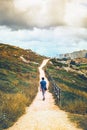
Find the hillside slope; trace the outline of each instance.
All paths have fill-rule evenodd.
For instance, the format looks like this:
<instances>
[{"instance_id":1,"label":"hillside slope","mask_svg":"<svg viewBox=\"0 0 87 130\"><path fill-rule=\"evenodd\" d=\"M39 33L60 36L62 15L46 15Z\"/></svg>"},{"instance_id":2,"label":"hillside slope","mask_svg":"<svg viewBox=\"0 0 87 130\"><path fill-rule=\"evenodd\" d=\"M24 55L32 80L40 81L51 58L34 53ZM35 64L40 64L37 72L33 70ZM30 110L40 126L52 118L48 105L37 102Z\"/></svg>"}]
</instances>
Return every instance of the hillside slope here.
<instances>
[{"instance_id":1,"label":"hillside slope","mask_svg":"<svg viewBox=\"0 0 87 130\"><path fill-rule=\"evenodd\" d=\"M24 50L20 48L17 47L4 44L0 44L0 107L0 130L9 126L15 121L16 121L18 117L22 115L25 111L25 107L31 103L35 96L37 92L38 88L38 78L39 80L38 73L38 67L41 62L45 58L35 53L30 50Z\"/></svg>"},{"instance_id":2,"label":"hillside slope","mask_svg":"<svg viewBox=\"0 0 87 130\"><path fill-rule=\"evenodd\" d=\"M85 72L86 68L85 67L81 67L84 66L80 64L79 68L78 69L80 70L76 70L74 69L69 67L68 64L64 64L65 62L61 60L57 59L51 59L49 63L46 68L46 71L48 75L48 78L51 79L51 84L50 90L53 94L57 105L60 106L61 109L66 111L72 113L70 118L74 121L76 121L78 125L79 126L83 128L85 130L87 130L87 77L86 77L81 73L83 69ZM55 83L56 87L60 87L61 90L59 91L61 92L60 97L60 105L59 103L55 92L53 88L53 84ZM87 62L85 62L87 60L79 59L79 61L84 61L86 67L87 67ZM80 73L77 71L81 71ZM50 77L51 75L51 78Z\"/></svg>"},{"instance_id":3,"label":"hillside slope","mask_svg":"<svg viewBox=\"0 0 87 130\"><path fill-rule=\"evenodd\" d=\"M48 91L46 91L45 95L46 99L44 102L42 99L42 92L40 91L38 91L37 95L34 100L32 104L26 109L26 113L20 118L19 119L13 126L5 130L46 130L44 129L49 130L83 130L81 129L76 128L76 124L70 122L67 117L67 113L61 110L55 105L54 100L52 94ZM47 63L49 59L45 59L39 67L40 76L40 80L44 76L47 83L47 88L49 88L49 82L45 75L45 73L43 69Z\"/></svg>"},{"instance_id":4,"label":"hillside slope","mask_svg":"<svg viewBox=\"0 0 87 130\"><path fill-rule=\"evenodd\" d=\"M87 50L80 50L82 51L77 51L70 53L62 54L61 53L60 58L72 58L70 59L79 58L85 58L83 57L87 58Z\"/></svg>"}]
</instances>

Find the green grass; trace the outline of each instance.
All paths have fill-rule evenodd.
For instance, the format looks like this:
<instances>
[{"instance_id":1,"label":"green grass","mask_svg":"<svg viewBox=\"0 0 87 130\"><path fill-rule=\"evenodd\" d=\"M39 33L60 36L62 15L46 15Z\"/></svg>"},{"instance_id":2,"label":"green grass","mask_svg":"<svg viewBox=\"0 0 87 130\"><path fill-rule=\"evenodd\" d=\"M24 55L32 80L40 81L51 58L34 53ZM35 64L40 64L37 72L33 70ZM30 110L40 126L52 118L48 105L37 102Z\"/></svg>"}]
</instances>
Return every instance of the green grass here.
<instances>
[{"instance_id":1,"label":"green grass","mask_svg":"<svg viewBox=\"0 0 87 130\"><path fill-rule=\"evenodd\" d=\"M71 111L71 109L73 108L72 113L73 111L75 114L75 109L76 111L77 113L77 111L75 108L74 110L75 105L75 103L76 101L79 107L79 104L82 105L81 103L82 101L84 105L84 103L87 104L87 95L86 97L87 91L87 85L86 80L85 80L76 73L74 72L67 72L66 70L62 69L60 69L56 70L56 68L51 66L52 65L48 65L48 69L47 70L51 76L54 80L57 85L60 86L62 91L61 92L61 107L64 109L66 109L66 111ZM70 110L70 107L68 106L72 105L74 106L74 108L73 106ZM78 112L79 114L79 110L80 112L81 114L81 112L79 109ZM68 101L68 105L67 104ZM87 106L86 104L85 106Z\"/></svg>"},{"instance_id":2,"label":"green grass","mask_svg":"<svg viewBox=\"0 0 87 130\"><path fill-rule=\"evenodd\" d=\"M82 64L78 66L78 69L87 69L87 64Z\"/></svg>"},{"instance_id":3,"label":"green grass","mask_svg":"<svg viewBox=\"0 0 87 130\"><path fill-rule=\"evenodd\" d=\"M76 93L71 92L67 91L62 91L61 96L61 107L62 109L72 113L81 114L86 114L87 110L87 103L86 105L87 99L80 95L79 95Z\"/></svg>"},{"instance_id":4,"label":"green grass","mask_svg":"<svg viewBox=\"0 0 87 130\"><path fill-rule=\"evenodd\" d=\"M38 67L41 63L44 58L45 57L40 56L36 54L30 50L24 50L20 48L12 46L1 44L0 45L0 130L7 128L13 124L22 114L24 114L26 106L29 106L35 97L37 93L38 89L38 84L39 78ZM20 57L21 55L25 58L31 62L28 64L24 63L21 59ZM34 64L35 62L39 64Z\"/></svg>"},{"instance_id":5,"label":"green grass","mask_svg":"<svg viewBox=\"0 0 87 130\"><path fill-rule=\"evenodd\" d=\"M87 114L87 81L83 76L78 74L79 73L73 72L69 72L68 70L68 72L59 66L59 63L57 65L57 61L56 63L56 65L54 61L55 60L51 60L51 62L54 64L50 64L50 61L49 63L46 68L46 70L54 80L55 84L61 88L61 101L59 102L53 92L52 85L50 85L50 90L53 94L57 105L61 107L60 108L68 112L73 113L72 115L76 114L77 116L79 113L79 116L82 115L82 120L79 121L79 126L82 127L82 124L86 124L85 118ZM60 69L55 68L58 66L60 67L58 68ZM77 118L77 120L76 123L78 120Z\"/></svg>"},{"instance_id":6,"label":"green grass","mask_svg":"<svg viewBox=\"0 0 87 130\"><path fill-rule=\"evenodd\" d=\"M53 59L51 60L55 67L56 66L63 67L61 66L67 67L68 65L60 62L59 60Z\"/></svg>"},{"instance_id":7,"label":"green grass","mask_svg":"<svg viewBox=\"0 0 87 130\"><path fill-rule=\"evenodd\" d=\"M0 106L1 104L0 111L0 127L1 129L6 128L11 125L14 123L12 122L15 122L18 118L19 117L24 113L26 104L27 104L28 100L24 95L20 93L12 94L8 94L2 93L0 90Z\"/></svg>"},{"instance_id":8,"label":"green grass","mask_svg":"<svg viewBox=\"0 0 87 130\"><path fill-rule=\"evenodd\" d=\"M69 114L69 118L71 121L76 123L78 127L84 129L82 130L87 130L87 115L80 115L76 114L72 115L74 114Z\"/></svg>"}]
</instances>

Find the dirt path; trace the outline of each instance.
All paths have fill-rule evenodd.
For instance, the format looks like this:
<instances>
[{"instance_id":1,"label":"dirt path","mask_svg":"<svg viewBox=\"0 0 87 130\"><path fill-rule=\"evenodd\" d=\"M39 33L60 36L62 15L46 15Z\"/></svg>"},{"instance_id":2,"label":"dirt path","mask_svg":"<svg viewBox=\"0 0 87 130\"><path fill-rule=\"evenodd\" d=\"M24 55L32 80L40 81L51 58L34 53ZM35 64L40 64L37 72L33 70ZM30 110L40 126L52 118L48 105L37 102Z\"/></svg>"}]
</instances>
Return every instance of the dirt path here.
<instances>
[{"instance_id":1,"label":"dirt path","mask_svg":"<svg viewBox=\"0 0 87 130\"><path fill-rule=\"evenodd\" d=\"M73 124L68 120L66 112L65 112L61 110L55 105L54 100L51 93L50 94L48 90L46 93L46 99L44 102L42 99L42 94L38 88L38 92L37 95L35 99L31 105L31 106L27 108L26 113L26 114L21 117L12 127L7 130L79 130L81 129L77 129L74 124ZM48 61L48 59L46 59L46 61L45 59L39 68L40 76L40 80L43 75L45 77L44 71L42 69L46 64ZM49 83L47 79L46 78L47 84L48 86L49 84Z\"/></svg>"}]
</instances>

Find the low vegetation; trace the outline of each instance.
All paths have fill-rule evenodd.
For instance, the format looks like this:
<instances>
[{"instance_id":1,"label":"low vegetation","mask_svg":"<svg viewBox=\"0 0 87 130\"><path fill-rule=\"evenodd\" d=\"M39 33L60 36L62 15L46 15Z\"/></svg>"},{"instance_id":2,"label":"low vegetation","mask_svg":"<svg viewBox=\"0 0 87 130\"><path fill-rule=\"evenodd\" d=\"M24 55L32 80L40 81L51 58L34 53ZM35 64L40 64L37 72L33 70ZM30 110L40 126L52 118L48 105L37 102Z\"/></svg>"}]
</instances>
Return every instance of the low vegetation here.
<instances>
[{"instance_id":1,"label":"low vegetation","mask_svg":"<svg viewBox=\"0 0 87 130\"><path fill-rule=\"evenodd\" d=\"M87 130L87 114L83 115L77 114L69 114L69 117L71 121L77 123L77 125L78 127L84 129L82 130Z\"/></svg>"},{"instance_id":2,"label":"low vegetation","mask_svg":"<svg viewBox=\"0 0 87 130\"><path fill-rule=\"evenodd\" d=\"M87 79L83 77L83 76L79 74L74 71L73 72L69 71L67 71L64 69L65 65L61 63L61 67L59 64L59 60L57 65L57 61L56 59L52 59L52 61L51 59L48 65L47 64L46 70L53 79L57 86L59 86L61 89L61 99L60 103L57 101L55 96L54 96L56 101L56 105L57 103L60 107L62 109L68 112L73 113L74 116L72 116L76 118L79 123L78 123L82 128L82 124L85 124L85 128L87 128L86 121L85 119L87 119L87 83ZM50 87L50 90L54 95L52 87ZM78 118L80 115L82 118L82 120ZM77 117L75 116L78 115ZM86 116L84 116L85 114Z\"/></svg>"},{"instance_id":3,"label":"low vegetation","mask_svg":"<svg viewBox=\"0 0 87 130\"><path fill-rule=\"evenodd\" d=\"M75 60L71 60L70 65L73 69L80 70L80 71L84 71L85 70L86 71L87 70L87 60L86 60L83 62L84 59L83 60L79 59L79 62L77 58L77 62L76 59ZM87 58L86 58L87 59ZM81 61L80 60L81 60Z\"/></svg>"},{"instance_id":4,"label":"low vegetation","mask_svg":"<svg viewBox=\"0 0 87 130\"><path fill-rule=\"evenodd\" d=\"M38 55L30 50L24 50L17 47L12 46L8 45L0 44L0 130L7 128L13 124L25 111L26 106L29 106L33 100L37 92L38 88L38 79L39 81L38 72L38 67L41 63L44 58L43 57ZM30 62L28 63L26 63L19 57L22 56L27 60Z\"/></svg>"}]
</instances>

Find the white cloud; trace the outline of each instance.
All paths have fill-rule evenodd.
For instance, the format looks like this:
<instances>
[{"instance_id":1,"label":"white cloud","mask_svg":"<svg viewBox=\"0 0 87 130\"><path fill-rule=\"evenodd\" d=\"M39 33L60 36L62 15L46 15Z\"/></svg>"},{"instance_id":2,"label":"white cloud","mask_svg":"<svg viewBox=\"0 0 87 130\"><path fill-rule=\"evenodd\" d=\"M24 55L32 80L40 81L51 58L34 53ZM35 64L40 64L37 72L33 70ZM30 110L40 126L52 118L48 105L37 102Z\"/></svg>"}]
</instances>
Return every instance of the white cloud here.
<instances>
[{"instance_id":1,"label":"white cloud","mask_svg":"<svg viewBox=\"0 0 87 130\"><path fill-rule=\"evenodd\" d=\"M45 1L41 0L0 0L0 25L4 25L9 27L13 29L28 29L36 27L43 28L54 27L63 25L66 26L72 26L87 27L87 1L85 0L43 0Z\"/></svg>"},{"instance_id":2,"label":"white cloud","mask_svg":"<svg viewBox=\"0 0 87 130\"><path fill-rule=\"evenodd\" d=\"M84 6L83 5L81 2L81 0L80 1L76 0L78 1L73 0L72 1L67 3L66 6L65 21L67 25L76 26L81 26L79 27L84 26L86 25L84 23L85 19L86 17L87 19L87 8ZM83 1L84 5L86 5L87 4L87 0L85 3L84 0Z\"/></svg>"},{"instance_id":3,"label":"white cloud","mask_svg":"<svg viewBox=\"0 0 87 130\"><path fill-rule=\"evenodd\" d=\"M4 43L7 43L24 48L31 49L34 51L35 51L40 54L49 56L53 56L59 53L63 53L75 51L76 50L87 49L87 29L83 28L77 28L65 27L62 26L62 27L53 28L49 29L41 29L35 28L32 30L22 30L16 31L18 30L12 31L10 31L12 30L5 27L4 28L0 27L0 41Z\"/></svg>"}]
</instances>

